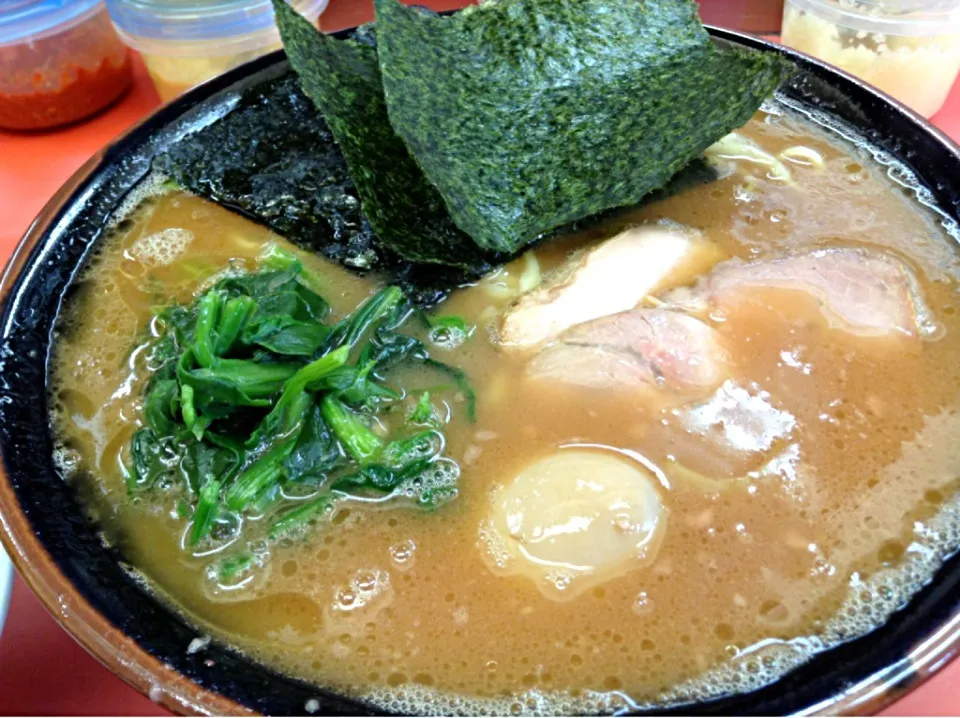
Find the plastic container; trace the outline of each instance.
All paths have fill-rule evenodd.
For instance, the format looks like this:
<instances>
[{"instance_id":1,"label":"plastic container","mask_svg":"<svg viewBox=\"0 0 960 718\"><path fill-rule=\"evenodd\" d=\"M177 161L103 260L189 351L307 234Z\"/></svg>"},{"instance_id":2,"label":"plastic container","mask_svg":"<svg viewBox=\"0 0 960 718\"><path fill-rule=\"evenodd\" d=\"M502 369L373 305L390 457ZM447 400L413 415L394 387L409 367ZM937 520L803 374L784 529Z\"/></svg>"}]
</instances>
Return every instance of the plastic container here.
<instances>
[{"instance_id":1,"label":"plastic container","mask_svg":"<svg viewBox=\"0 0 960 718\"><path fill-rule=\"evenodd\" d=\"M102 0L7 0L0 3L0 127L18 130L42 129L72 122L94 114L115 100L129 86L132 77L129 52L114 31Z\"/></svg>"},{"instance_id":2,"label":"plastic container","mask_svg":"<svg viewBox=\"0 0 960 718\"><path fill-rule=\"evenodd\" d=\"M161 99L167 101L188 89L232 68L281 47L270 0L209 0L203 3L192 0L107 0L108 9L118 33L129 46L140 52ZM328 0L288 0L295 9L314 23L325 8Z\"/></svg>"},{"instance_id":3,"label":"plastic container","mask_svg":"<svg viewBox=\"0 0 960 718\"><path fill-rule=\"evenodd\" d=\"M942 107L960 70L960 0L786 0L781 40L787 45L844 69L893 96L923 116L930 117Z\"/></svg>"}]
</instances>

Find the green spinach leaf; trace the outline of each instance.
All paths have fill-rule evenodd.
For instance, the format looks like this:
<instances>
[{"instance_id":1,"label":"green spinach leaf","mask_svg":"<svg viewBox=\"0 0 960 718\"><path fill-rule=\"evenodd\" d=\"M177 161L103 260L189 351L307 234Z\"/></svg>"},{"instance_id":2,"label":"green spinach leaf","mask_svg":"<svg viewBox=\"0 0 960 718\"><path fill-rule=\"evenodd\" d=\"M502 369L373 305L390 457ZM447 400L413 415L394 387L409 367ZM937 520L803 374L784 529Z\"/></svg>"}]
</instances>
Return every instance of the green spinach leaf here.
<instances>
[{"instance_id":1,"label":"green spinach leaf","mask_svg":"<svg viewBox=\"0 0 960 718\"><path fill-rule=\"evenodd\" d=\"M293 450L285 461L284 466L287 480L300 481L308 479L321 480L345 460L336 439L323 417L318 406L313 406Z\"/></svg>"}]
</instances>

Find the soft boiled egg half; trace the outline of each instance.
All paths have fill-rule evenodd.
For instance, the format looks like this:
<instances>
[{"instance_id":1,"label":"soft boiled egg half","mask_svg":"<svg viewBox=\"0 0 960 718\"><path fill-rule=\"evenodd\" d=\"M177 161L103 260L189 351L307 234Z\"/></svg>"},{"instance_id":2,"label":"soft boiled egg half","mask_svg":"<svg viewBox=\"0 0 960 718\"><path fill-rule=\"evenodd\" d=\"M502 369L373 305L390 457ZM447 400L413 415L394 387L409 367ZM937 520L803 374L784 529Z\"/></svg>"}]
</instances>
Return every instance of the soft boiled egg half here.
<instances>
[{"instance_id":1,"label":"soft boiled egg half","mask_svg":"<svg viewBox=\"0 0 960 718\"><path fill-rule=\"evenodd\" d=\"M576 448L560 450L529 465L505 485L493 492L488 519L481 524L480 538L486 561L495 572L505 575L523 575L533 579L542 593L553 600L569 600L602 582L652 561L665 525L665 511L658 494L656 478L639 463L609 452Z\"/></svg>"}]
</instances>

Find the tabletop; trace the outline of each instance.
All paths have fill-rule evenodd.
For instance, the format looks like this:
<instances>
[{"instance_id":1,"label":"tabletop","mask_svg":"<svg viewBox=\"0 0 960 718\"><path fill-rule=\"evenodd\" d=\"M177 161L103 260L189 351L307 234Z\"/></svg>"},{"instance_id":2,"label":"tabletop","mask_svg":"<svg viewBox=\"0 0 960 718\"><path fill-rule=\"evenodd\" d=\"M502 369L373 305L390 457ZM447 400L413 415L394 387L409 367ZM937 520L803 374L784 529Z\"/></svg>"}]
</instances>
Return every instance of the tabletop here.
<instances>
[{"instance_id":1,"label":"tabletop","mask_svg":"<svg viewBox=\"0 0 960 718\"><path fill-rule=\"evenodd\" d=\"M135 691L100 665L65 633L18 578L15 583L7 624L0 638L0 715L168 715L166 711ZM136 80L130 91L108 111L85 123L47 133L15 134L0 132L0 261L5 262L40 209L66 179L96 151L155 109L160 102L141 64L136 64ZM960 715L960 661L956 662L918 689L888 709L884 715ZM334 30L359 24L371 18L370 0L332 0L322 19L323 29ZM955 140L960 142L960 83L956 85L944 109L932 121ZM465 0L419 0L421 4L440 10L463 6Z\"/></svg>"}]
</instances>

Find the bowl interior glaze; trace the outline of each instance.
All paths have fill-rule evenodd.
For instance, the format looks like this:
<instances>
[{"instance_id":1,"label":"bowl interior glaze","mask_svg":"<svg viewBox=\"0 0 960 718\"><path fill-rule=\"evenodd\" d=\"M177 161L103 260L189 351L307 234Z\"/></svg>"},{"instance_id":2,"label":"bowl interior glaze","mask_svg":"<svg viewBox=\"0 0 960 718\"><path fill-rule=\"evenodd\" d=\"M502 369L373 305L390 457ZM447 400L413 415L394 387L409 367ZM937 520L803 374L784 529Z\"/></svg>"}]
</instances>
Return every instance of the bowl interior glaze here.
<instances>
[{"instance_id":1,"label":"bowl interior glaze","mask_svg":"<svg viewBox=\"0 0 960 718\"><path fill-rule=\"evenodd\" d=\"M173 710L191 713L235 713L302 714L310 708L321 714L367 714L371 708L307 684L281 676L217 644L189 655L186 648L198 634L131 577L118 553L103 544L53 464L46 392L47 362L54 323L74 277L126 196L149 171L152 158L193 128L204 125L228 111L243 88L288 70L283 54L277 52L223 75L169 104L92 159L63 188L35 221L9 264L0 289L0 447L3 474L0 478L0 537L25 579L61 624L106 665L136 687ZM954 555L933 581L881 629L821 654L770 686L757 691L666 711L678 714L781 714L801 712L864 713L879 709L922 681L960 650L960 556ZM801 70L781 91L786 98L837 118L910 167L929 188L943 213L960 219L960 149L917 116L848 76L779 46L730 32L710 30L717 39L787 55Z\"/></svg>"}]
</instances>

